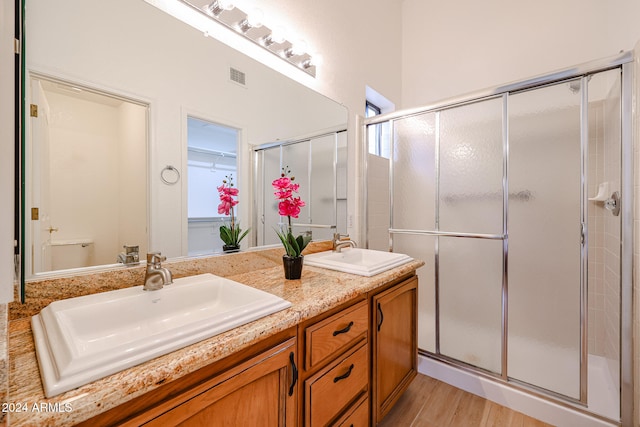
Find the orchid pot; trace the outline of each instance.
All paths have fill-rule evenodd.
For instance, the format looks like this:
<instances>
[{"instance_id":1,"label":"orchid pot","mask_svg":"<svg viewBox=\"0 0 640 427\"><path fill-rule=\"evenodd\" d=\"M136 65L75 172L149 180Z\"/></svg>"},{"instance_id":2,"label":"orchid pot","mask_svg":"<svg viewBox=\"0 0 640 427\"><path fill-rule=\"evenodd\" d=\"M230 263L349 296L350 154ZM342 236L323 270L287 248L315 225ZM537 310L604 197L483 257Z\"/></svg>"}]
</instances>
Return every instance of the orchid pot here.
<instances>
[{"instance_id":1,"label":"orchid pot","mask_svg":"<svg viewBox=\"0 0 640 427\"><path fill-rule=\"evenodd\" d=\"M287 255L283 255L283 267L286 280L298 280L301 278L303 266L304 256L302 255L295 257L291 257Z\"/></svg>"}]
</instances>

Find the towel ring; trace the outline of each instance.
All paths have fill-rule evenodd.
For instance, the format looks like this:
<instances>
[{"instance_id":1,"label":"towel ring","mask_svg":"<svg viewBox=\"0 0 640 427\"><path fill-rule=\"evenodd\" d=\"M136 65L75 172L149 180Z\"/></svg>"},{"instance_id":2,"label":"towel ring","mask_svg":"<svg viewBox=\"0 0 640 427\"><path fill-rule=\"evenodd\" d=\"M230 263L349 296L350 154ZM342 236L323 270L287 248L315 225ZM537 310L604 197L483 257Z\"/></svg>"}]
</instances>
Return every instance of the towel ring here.
<instances>
[{"instance_id":1,"label":"towel ring","mask_svg":"<svg viewBox=\"0 0 640 427\"><path fill-rule=\"evenodd\" d=\"M161 181L167 185L175 185L180 179L180 173L176 167L170 165L166 165L161 171L160 176Z\"/></svg>"}]
</instances>

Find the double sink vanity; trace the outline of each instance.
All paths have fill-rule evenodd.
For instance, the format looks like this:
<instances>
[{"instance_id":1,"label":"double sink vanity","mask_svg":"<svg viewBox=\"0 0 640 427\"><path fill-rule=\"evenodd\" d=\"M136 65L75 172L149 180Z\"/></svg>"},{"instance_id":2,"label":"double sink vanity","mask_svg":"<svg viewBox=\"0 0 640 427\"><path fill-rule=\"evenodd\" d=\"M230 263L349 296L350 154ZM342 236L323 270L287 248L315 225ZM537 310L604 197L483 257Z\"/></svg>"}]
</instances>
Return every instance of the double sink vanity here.
<instances>
[{"instance_id":1,"label":"double sink vanity","mask_svg":"<svg viewBox=\"0 0 640 427\"><path fill-rule=\"evenodd\" d=\"M281 261L282 249L268 249L164 263L174 276L174 283L156 291L143 291L144 267L140 266L114 271L47 281L27 290L27 305L12 305L9 329L9 402L26 404L25 410L8 413L8 425L159 425L253 425L257 419L264 425L374 425L381 420L416 375L417 352L416 339L417 279L414 272L424 263L399 254L354 249L332 252L321 242L310 244L301 280L284 280ZM81 297L67 299L71 288ZM66 293L56 302L55 291ZM34 404L49 410L34 411Z\"/></svg>"}]
</instances>

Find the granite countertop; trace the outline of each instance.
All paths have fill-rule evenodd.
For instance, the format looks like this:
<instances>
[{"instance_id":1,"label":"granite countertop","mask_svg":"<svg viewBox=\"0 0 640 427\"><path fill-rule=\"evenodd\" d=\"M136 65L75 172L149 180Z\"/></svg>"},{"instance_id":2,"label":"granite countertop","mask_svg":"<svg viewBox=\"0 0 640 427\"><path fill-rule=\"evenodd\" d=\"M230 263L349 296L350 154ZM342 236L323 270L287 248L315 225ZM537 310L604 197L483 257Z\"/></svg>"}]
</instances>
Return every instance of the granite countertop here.
<instances>
[{"instance_id":1,"label":"granite countertop","mask_svg":"<svg viewBox=\"0 0 640 427\"><path fill-rule=\"evenodd\" d=\"M224 274L202 268L192 271L182 265L174 265L179 272L183 268L192 274L211 272L274 294L291 302L292 306L287 309L112 375L51 398L45 398L36 357L30 323L30 316L12 319L9 323L9 389L6 403L8 409L7 420L9 426L69 426L108 410L156 388L163 384L186 375L251 345L260 340L287 329L306 319L313 317L398 278L408 275L425 263L417 260L371 277L365 277L318 268L305 265L301 280L285 281L279 256L272 253L249 253L240 259L245 268L232 268ZM166 265L173 271L172 264Z\"/></svg>"}]
</instances>

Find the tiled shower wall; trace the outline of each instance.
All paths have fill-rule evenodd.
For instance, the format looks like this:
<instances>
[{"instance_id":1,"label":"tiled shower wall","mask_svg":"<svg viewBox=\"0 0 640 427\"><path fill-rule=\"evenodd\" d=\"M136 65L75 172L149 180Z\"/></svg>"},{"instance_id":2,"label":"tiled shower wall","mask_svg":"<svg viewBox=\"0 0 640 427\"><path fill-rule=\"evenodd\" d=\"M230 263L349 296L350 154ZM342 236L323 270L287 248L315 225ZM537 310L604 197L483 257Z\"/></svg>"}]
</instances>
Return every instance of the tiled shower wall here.
<instances>
[{"instance_id":1,"label":"tiled shower wall","mask_svg":"<svg viewBox=\"0 0 640 427\"><path fill-rule=\"evenodd\" d=\"M619 378L620 292L620 217L613 216L604 206L604 202L589 201L588 207L589 223L589 263L588 267L589 281L589 354L606 357L609 362L612 378ZM590 198L597 194L599 183L609 183L608 195L620 189L620 167L619 96L612 95L620 92L617 85L611 89L611 95L602 103L590 103L589 156L588 194Z\"/></svg>"},{"instance_id":2,"label":"tiled shower wall","mask_svg":"<svg viewBox=\"0 0 640 427\"><path fill-rule=\"evenodd\" d=\"M588 250L589 254L588 265L588 299L589 303L588 312L588 345L589 354L604 356L605 331L604 327L604 252L603 248L604 232L604 215L606 211L603 206L602 202L589 201L588 206ZM604 146L601 142L603 138L602 126L600 125L603 113L602 104L595 105L591 104L589 110L589 127L588 192L589 197L593 197L597 194L599 184L604 182Z\"/></svg>"},{"instance_id":3,"label":"tiled shower wall","mask_svg":"<svg viewBox=\"0 0 640 427\"><path fill-rule=\"evenodd\" d=\"M620 271L620 249L621 223L620 218L613 215L605 209L603 221L604 227L603 252L604 284L604 355L607 360L610 372L613 378L619 378L620 342L620 286L621 282ZM604 150L604 181L611 183L610 192L621 190L620 184L620 125L621 121L620 112L620 88L617 83L611 90L603 106Z\"/></svg>"}]
</instances>

